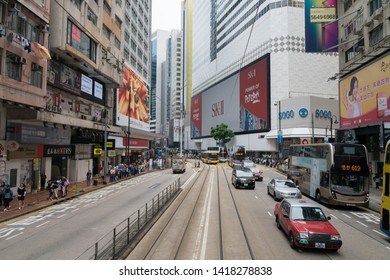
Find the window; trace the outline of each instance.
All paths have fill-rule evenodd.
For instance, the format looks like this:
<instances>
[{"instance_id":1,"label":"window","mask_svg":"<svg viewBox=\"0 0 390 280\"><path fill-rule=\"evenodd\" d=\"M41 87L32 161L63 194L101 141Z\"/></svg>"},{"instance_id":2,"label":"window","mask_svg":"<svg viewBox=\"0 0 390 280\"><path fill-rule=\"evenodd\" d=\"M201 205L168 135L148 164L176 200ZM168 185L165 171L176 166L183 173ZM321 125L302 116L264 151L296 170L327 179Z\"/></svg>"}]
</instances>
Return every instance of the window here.
<instances>
[{"instance_id":1,"label":"window","mask_svg":"<svg viewBox=\"0 0 390 280\"><path fill-rule=\"evenodd\" d=\"M41 88L42 88L42 79L43 67L35 63L32 63L31 66L31 85Z\"/></svg>"},{"instance_id":2,"label":"window","mask_svg":"<svg viewBox=\"0 0 390 280\"><path fill-rule=\"evenodd\" d=\"M74 0L70 1L75 4L74 5L79 9L77 10L81 10L81 6L82 0Z\"/></svg>"},{"instance_id":3,"label":"window","mask_svg":"<svg viewBox=\"0 0 390 280\"><path fill-rule=\"evenodd\" d=\"M103 24L103 30L102 28L104 36L108 39L110 39L111 32L107 26Z\"/></svg>"},{"instance_id":4,"label":"window","mask_svg":"<svg viewBox=\"0 0 390 280\"><path fill-rule=\"evenodd\" d=\"M44 38L44 34L42 30L39 26L38 23L29 18L21 12L10 12L7 19L8 27L12 30L17 32L21 36L29 40L38 42L43 45Z\"/></svg>"},{"instance_id":5,"label":"window","mask_svg":"<svg viewBox=\"0 0 390 280\"><path fill-rule=\"evenodd\" d=\"M130 57L130 53L128 49L126 47L124 50L124 56L127 61L129 61Z\"/></svg>"},{"instance_id":6,"label":"window","mask_svg":"<svg viewBox=\"0 0 390 280\"><path fill-rule=\"evenodd\" d=\"M10 52L7 52L6 57L6 77L19 81L21 81L22 72L23 58L14 54Z\"/></svg>"},{"instance_id":7,"label":"window","mask_svg":"<svg viewBox=\"0 0 390 280\"><path fill-rule=\"evenodd\" d=\"M92 22L96 27L97 25L97 17L95 13L89 8L88 7L87 16L88 20Z\"/></svg>"},{"instance_id":8,"label":"window","mask_svg":"<svg viewBox=\"0 0 390 280\"><path fill-rule=\"evenodd\" d=\"M377 10L382 7L382 0L371 0L373 1L369 1L370 12L370 16Z\"/></svg>"},{"instance_id":9,"label":"window","mask_svg":"<svg viewBox=\"0 0 390 280\"><path fill-rule=\"evenodd\" d=\"M383 39L383 25L378 25L378 26L374 28L370 33L369 31L369 45L372 46L374 45Z\"/></svg>"},{"instance_id":10,"label":"window","mask_svg":"<svg viewBox=\"0 0 390 280\"><path fill-rule=\"evenodd\" d=\"M116 37L115 36L114 44L117 49L120 49L121 45L121 44L120 40Z\"/></svg>"},{"instance_id":11,"label":"window","mask_svg":"<svg viewBox=\"0 0 390 280\"><path fill-rule=\"evenodd\" d=\"M67 44L68 44L74 48L79 51L87 57L94 62L96 62L96 52L97 44L86 34L70 21L68 19L67 34Z\"/></svg>"},{"instance_id":12,"label":"window","mask_svg":"<svg viewBox=\"0 0 390 280\"><path fill-rule=\"evenodd\" d=\"M118 28L121 28L122 24L122 20L117 16L115 14L115 23Z\"/></svg>"},{"instance_id":13,"label":"window","mask_svg":"<svg viewBox=\"0 0 390 280\"><path fill-rule=\"evenodd\" d=\"M111 15L111 8L109 4L105 1L103 3L103 10L109 15Z\"/></svg>"},{"instance_id":14,"label":"window","mask_svg":"<svg viewBox=\"0 0 390 280\"><path fill-rule=\"evenodd\" d=\"M124 38L126 43L130 43L130 36L128 32L126 30L125 33Z\"/></svg>"}]
</instances>

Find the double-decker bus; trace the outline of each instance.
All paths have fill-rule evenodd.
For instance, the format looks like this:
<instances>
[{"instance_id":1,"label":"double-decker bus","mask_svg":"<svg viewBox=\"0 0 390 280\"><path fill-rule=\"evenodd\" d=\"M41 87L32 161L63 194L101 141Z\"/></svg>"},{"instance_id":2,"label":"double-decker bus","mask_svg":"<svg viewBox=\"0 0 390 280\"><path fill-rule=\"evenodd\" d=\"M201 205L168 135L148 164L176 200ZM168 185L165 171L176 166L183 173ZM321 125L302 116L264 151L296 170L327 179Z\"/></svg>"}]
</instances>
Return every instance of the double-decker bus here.
<instances>
[{"instance_id":1,"label":"double-decker bus","mask_svg":"<svg viewBox=\"0 0 390 280\"><path fill-rule=\"evenodd\" d=\"M231 155L229 157L229 161L228 159L229 166L233 167L239 165L241 165L242 162L245 158L245 146L233 146L233 151Z\"/></svg>"},{"instance_id":2,"label":"double-decker bus","mask_svg":"<svg viewBox=\"0 0 390 280\"><path fill-rule=\"evenodd\" d=\"M380 229L389 236L390 236L390 141L388 141L385 148L385 152L383 168L383 176L381 200L382 201L380 211Z\"/></svg>"},{"instance_id":3,"label":"double-decker bus","mask_svg":"<svg viewBox=\"0 0 390 280\"><path fill-rule=\"evenodd\" d=\"M367 151L366 147L360 144L338 143L323 143L315 144L291 145L289 151L289 169L300 174L299 180L295 180L301 191L306 195L318 201L331 205L362 206L368 206L369 200L369 171ZM290 179L290 175L286 176Z\"/></svg>"},{"instance_id":4,"label":"double-decker bus","mask_svg":"<svg viewBox=\"0 0 390 280\"><path fill-rule=\"evenodd\" d=\"M214 164L218 163L219 161L219 153L218 151L206 150L208 151L203 151L201 154L201 159L203 163Z\"/></svg>"}]
</instances>

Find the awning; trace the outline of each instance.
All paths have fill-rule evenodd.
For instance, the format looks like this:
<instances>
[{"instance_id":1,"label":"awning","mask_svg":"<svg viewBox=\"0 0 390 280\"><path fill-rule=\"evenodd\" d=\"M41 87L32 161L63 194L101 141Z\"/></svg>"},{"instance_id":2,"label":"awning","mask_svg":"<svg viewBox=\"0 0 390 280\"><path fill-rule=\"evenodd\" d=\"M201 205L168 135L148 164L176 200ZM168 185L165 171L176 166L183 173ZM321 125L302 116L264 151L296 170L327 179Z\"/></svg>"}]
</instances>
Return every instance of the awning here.
<instances>
[{"instance_id":1,"label":"awning","mask_svg":"<svg viewBox=\"0 0 390 280\"><path fill-rule=\"evenodd\" d=\"M313 133L312 128L285 128L287 129L282 129L282 134L283 138L308 138L312 137ZM331 134L329 129L325 128L314 128L314 137L326 137L326 136L330 137ZM272 130L265 134L265 138L271 139L279 137L278 136L278 130ZM335 132L333 129L333 136L335 136Z\"/></svg>"},{"instance_id":2,"label":"awning","mask_svg":"<svg viewBox=\"0 0 390 280\"><path fill-rule=\"evenodd\" d=\"M37 42L33 42L32 44L33 48L33 51L42 58L45 59L51 59L51 57L50 53L48 49Z\"/></svg>"}]
</instances>

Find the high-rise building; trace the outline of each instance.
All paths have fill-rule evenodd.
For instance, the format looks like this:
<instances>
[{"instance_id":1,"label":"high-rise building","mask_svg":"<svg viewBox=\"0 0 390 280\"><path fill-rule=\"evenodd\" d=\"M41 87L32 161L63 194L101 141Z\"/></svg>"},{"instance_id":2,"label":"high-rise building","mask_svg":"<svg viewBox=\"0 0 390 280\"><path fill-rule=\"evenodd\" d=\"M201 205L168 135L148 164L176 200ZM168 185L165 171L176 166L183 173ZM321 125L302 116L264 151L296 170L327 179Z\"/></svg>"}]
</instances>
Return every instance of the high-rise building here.
<instances>
[{"instance_id":1,"label":"high-rise building","mask_svg":"<svg viewBox=\"0 0 390 280\"><path fill-rule=\"evenodd\" d=\"M327 98L337 98L337 82L329 79L338 68L338 54L334 52L312 53L305 53L304 1L247 1L243 2L231 1L211 1L199 0L186 3L187 14L191 15L192 21L186 20L185 25L184 42L191 42L192 50L192 79L191 126L185 129L190 133L191 140L185 143L188 149L205 149L209 146L216 146L216 142L210 135L211 127L224 122L235 132L235 137L227 144L230 151L234 145L245 145L247 150L256 154L278 152L277 134L279 115L292 109L288 107L289 102L284 102L285 106L273 106L284 100L300 96L317 96ZM311 135L297 133L286 137L297 140ZM323 133L315 132L314 139L325 136L326 122L322 126ZM305 127L306 131L311 131L311 122L303 122L300 125ZM311 104L302 104L302 108L308 109ZM319 108L310 108L313 112ZM295 118L299 117L296 111ZM185 45L184 50L189 51ZM190 36L191 41L186 37Z\"/></svg>"},{"instance_id":2,"label":"high-rise building","mask_svg":"<svg viewBox=\"0 0 390 280\"><path fill-rule=\"evenodd\" d=\"M38 188L40 174L45 173L48 178L67 177L73 181L83 180L87 171L91 170L95 174L103 174L108 164L116 165L121 162L139 160L142 155L147 156L150 141L155 139L149 128L150 41L151 19L151 0L124 1L92 0L53 1L0 1L0 45L4 72L0 92L0 146L7 148L0 155L7 163L0 173L0 177L15 186L23 179L33 188Z\"/></svg>"}]
</instances>

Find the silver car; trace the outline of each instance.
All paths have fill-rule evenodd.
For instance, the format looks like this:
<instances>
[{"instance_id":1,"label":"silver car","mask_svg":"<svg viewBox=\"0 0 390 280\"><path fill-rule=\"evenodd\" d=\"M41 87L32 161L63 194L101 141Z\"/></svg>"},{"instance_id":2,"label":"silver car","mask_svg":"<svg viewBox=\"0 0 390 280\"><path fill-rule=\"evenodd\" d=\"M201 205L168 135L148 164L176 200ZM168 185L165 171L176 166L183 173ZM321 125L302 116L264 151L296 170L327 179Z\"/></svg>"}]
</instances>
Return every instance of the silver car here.
<instances>
[{"instance_id":1,"label":"silver car","mask_svg":"<svg viewBox=\"0 0 390 280\"><path fill-rule=\"evenodd\" d=\"M267 194L273 196L274 200L281 200L285 198L301 198L302 196L301 192L297 186L292 180L287 179L273 179L268 183L267 188Z\"/></svg>"}]
</instances>

